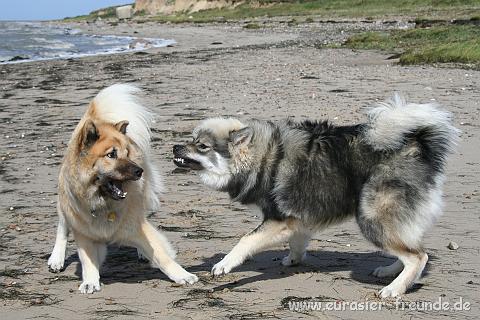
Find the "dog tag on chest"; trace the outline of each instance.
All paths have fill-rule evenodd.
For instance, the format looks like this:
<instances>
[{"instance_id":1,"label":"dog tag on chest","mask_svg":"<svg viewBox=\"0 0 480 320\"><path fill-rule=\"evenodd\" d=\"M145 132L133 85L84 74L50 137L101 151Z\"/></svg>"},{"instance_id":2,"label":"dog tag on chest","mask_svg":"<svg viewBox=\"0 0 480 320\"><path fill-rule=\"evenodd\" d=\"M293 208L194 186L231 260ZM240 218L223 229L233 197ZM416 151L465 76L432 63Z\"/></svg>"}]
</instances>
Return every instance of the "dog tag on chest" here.
<instances>
[{"instance_id":1,"label":"dog tag on chest","mask_svg":"<svg viewBox=\"0 0 480 320\"><path fill-rule=\"evenodd\" d=\"M107 220L110 222L114 222L116 218L116 213L114 212L110 212L107 217Z\"/></svg>"}]
</instances>

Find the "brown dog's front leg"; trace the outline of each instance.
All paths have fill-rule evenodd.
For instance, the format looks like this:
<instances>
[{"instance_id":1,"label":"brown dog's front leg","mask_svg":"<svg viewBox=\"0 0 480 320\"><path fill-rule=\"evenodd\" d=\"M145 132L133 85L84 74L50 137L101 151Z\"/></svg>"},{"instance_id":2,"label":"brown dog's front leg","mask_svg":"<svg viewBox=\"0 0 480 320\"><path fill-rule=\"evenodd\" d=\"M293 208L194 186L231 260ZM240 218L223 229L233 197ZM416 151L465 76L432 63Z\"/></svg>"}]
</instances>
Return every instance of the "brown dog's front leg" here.
<instances>
[{"instance_id":1,"label":"brown dog's front leg","mask_svg":"<svg viewBox=\"0 0 480 320\"><path fill-rule=\"evenodd\" d=\"M168 241L165 237L148 222L144 221L141 226L140 234L135 238L135 244L148 259L173 281L180 284L185 284L187 283L192 284L198 281L198 277L184 270L174 259L175 254Z\"/></svg>"},{"instance_id":2,"label":"brown dog's front leg","mask_svg":"<svg viewBox=\"0 0 480 320\"><path fill-rule=\"evenodd\" d=\"M79 288L80 293L93 293L101 290L99 270L105 258L107 252L106 248L106 244L97 242L90 239L79 233L74 231L74 236L78 249L78 254L81 262L82 272L82 283Z\"/></svg>"}]
</instances>

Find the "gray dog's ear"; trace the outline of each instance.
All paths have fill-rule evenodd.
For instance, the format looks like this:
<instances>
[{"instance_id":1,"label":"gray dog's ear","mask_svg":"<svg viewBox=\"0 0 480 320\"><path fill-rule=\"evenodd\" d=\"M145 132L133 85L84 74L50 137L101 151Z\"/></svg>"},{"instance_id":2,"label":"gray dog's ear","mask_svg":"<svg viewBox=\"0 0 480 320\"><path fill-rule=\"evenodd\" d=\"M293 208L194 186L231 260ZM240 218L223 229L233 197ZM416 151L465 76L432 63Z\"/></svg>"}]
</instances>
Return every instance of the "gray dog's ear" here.
<instances>
[{"instance_id":1,"label":"gray dog's ear","mask_svg":"<svg viewBox=\"0 0 480 320\"><path fill-rule=\"evenodd\" d=\"M230 132L229 136L230 140L235 146L240 145L248 145L250 142L253 136L253 129L250 127L246 127L239 130Z\"/></svg>"},{"instance_id":2,"label":"gray dog's ear","mask_svg":"<svg viewBox=\"0 0 480 320\"><path fill-rule=\"evenodd\" d=\"M97 129L93 121L91 120L87 120L84 125L83 127L81 139L81 148L87 148L94 144L97 141L99 137Z\"/></svg>"},{"instance_id":3,"label":"gray dog's ear","mask_svg":"<svg viewBox=\"0 0 480 320\"><path fill-rule=\"evenodd\" d=\"M129 121L125 120L123 121L121 121L115 124L115 128L123 134L126 134L127 126L129 125Z\"/></svg>"}]
</instances>

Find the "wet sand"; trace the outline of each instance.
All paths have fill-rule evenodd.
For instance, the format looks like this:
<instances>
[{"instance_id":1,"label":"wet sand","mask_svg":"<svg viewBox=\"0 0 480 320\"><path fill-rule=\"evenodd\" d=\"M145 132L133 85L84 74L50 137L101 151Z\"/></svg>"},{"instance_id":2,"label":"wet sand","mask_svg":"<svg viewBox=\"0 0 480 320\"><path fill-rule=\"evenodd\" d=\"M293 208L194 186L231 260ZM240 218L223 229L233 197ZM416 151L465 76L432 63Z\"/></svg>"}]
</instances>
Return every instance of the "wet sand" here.
<instances>
[{"instance_id":1,"label":"wet sand","mask_svg":"<svg viewBox=\"0 0 480 320\"><path fill-rule=\"evenodd\" d=\"M191 130L200 119L220 115L245 118L280 119L286 117L328 119L339 125L364 120L361 108L396 91L402 92L414 102L427 102L433 98L455 114L455 125L463 131L458 153L451 158L447 173L444 214L425 238L425 248L430 257L424 276L403 299L407 302L436 301L440 298L453 303L461 297L472 305L470 311L435 311L397 310L391 301L380 311L368 311L368 318L476 318L480 315L478 293L480 281L479 235L480 181L479 157L480 111L480 71L426 66L399 66L384 53L320 48L326 42L339 41L355 30L395 27L382 24L305 24L293 27L277 22L265 30L244 30L241 24L223 25L164 25L152 23L112 26L81 25L88 32L170 38L177 40L176 46L134 53L66 60L0 65L0 298L2 319L47 318L70 319L129 319L133 318L198 319L340 318L357 319L367 316L359 311L320 311L296 312L288 310L288 301L314 297L319 301L379 301L374 294L391 280L376 279L369 274L375 267L393 262L362 237L353 220L317 234L310 244L305 266L288 268L280 266L280 260L287 252L286 245L258 254L226 277L211 279L208 272L233 246L241 236L260 223L259 213L230 201L225 194L205 189L194 172L177 171L172 161L171 145L189 140ZM112 246L101 272L102 291L89 296L78 294L80 267L73 239L69 241L66 270L58 274L49 273L46 263L55 239L57 176L61 160L71 133L92 97L102 88L117 82L133 82L144 90L146 103L157 116L153 131L154 162L161 168L168 189L162 200L163 209L149 219L165 233L177 249L179 262L202 280L193 286L175 286L159 271L137 260L135 249ZM457 251L446 248L451 240L459 244Z\"/></svg>"}]
</instances>

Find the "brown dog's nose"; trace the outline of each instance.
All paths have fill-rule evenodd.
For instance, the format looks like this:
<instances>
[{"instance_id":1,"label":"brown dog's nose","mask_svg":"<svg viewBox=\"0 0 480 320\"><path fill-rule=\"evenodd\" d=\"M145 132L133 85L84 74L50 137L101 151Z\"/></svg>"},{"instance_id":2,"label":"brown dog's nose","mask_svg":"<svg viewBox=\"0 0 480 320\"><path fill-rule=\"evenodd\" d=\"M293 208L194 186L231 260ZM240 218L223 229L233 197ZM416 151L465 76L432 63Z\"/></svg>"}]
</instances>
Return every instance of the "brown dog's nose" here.
<instances>
[{"instance_id":1,"label":"brown dog's nose","mask_svg":"<svg viewBox=\"0 0 480 320\"><path fill-rule=\"evenodd\" d=\"M138 167L134 169L134 173L135 177L140 178L141 178L141 177L143 173L143 169L139 167Z\"/></svg>"}]
</instances>

